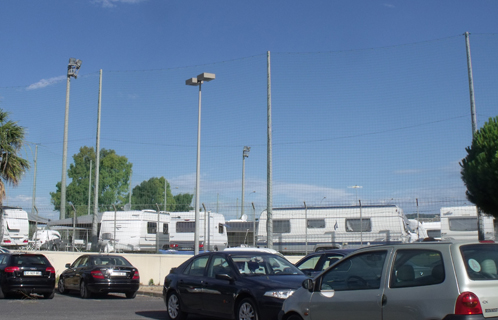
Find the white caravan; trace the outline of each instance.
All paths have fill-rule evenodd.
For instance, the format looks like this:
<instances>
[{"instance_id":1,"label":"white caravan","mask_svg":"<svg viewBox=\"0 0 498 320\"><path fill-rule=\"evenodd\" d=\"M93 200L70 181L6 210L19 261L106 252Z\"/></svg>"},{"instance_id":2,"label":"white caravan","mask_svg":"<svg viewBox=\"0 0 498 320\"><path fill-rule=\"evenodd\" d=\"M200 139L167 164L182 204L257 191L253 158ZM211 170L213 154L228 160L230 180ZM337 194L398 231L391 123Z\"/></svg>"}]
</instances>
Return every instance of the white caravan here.
<instances>
[{"instance_id":1,"label":"white caravan","mask_svg":"<svg viewBox=\"0 0 498 320\"><path fill-rule=\"evenodd\" d=\"M465 240L478 240L478 227L477 210L475 206L461 206L457 207L443 207L440 209L441 231L441 236L442 240L448 239ZM490 216L483 216L483 229L485 240L495 240L494 227L494 218Z\"/></svg>"},{"instance_id":2,"label":"white caravan","mask_svg":"<svg viewBox=\"0 0 498 320\"><path fill-rule=\"evenodd\" d=\"M55 251L61 249L62 243L62 239L61 235L58 231L54 230L46 229L40 229L35 231L32 237L33 245L34 243L34 248L40 250L40 249L45 250L53 250Z\"/></svg>"},{"instance_id":3,"label":"white caravan","mask_svg":"<svg viewBox=\"0 0 498 320\"><path fill-rule=\"evenodd\" d=\"M422 222L422 225L425 230L426 230L427 234L427 236L435 239L436 240L441 240L441 222L439 221L436 221L432 222Z\"/></svg>"},{"instance_id":4,"label":"white caravan","mask_svg":"<svg viewBox=\"0 0 498 320\"><path fill-rule=\"evenodd\" d=\"M406 243L418 240L417 234L410 231L408 227L408 221L400 208L394 205L370 205L368 206L357 206L294 208L274 208L272 212L273 232L273 248L283 253L303 253L331 248L356 248L368 245L391 243ZM260 216L258 228L258 246L267 247L267 213L265 209Z\"/></svg>"},{"instance_id":5,"label":"white caravan","mask_svg":"<svg viewBox=\"0 0 498 320\"><path fill-rule=\"evenodd\" d=\"M1 246L8 248L16 249L25 247L28 245L29 237L29 223L28 216L27 212L19 208L9 207L2 207L2 211L0 213L4 216L0 218L2 218L3 224L1 227L3 228L3 239L1 239Z\"/></svg>"},{"instance_id":6,"label":"white caravan","mask_svg":"<svg viewBox=\"0 0 498 320\"><path fill-rule=\"evenodd\" d=\"M228 245L228 239L225 224L225 219L223 214L215 213L209 211L205 212L199 212L198 234L199 236L199 251L213 251L224 250ZM195 212L171 212L170 235L170 249L182 251L193 251L194 249ZM205 218L209 215L209 219Z\"/></svg>"},{"instance_id":7,"label":"white caravan","mask_svg":"<svg viewBox=\"0 0 498 320\"><path fill-rule=\"evenodd\" d=\"M99 243L100 250L106 252L125 252L150 251L157 252L156 242L156 238L159 237L159 249L168 247L169 230L168 225L171 219L169 213L164 212L160 212L159 217L157 211L151 210L133 211L110 211L104 212L102 216ZM158 218L159 220L159 229L158 226Z\"/></svg>"}]
</instances>

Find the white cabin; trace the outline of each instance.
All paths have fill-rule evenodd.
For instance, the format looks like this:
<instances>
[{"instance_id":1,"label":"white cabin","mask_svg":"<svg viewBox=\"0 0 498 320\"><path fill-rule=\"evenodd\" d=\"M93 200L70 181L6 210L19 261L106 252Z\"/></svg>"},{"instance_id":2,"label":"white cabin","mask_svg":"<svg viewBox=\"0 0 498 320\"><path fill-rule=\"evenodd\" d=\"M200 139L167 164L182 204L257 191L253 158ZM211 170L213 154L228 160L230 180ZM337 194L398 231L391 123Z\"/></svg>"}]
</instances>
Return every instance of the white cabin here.
<instances>
[{"instance_id":1,"label":"white cabin","mask_svg":"<svg viewBox=\"0 0 498 320\"><path fill-rule=\"evenodd\" d=\"M326 248L356 248L368 245L391 243L404 243L418 240L417 235L412 233L407 226L408 222L401 209L394 205L370 205L367 206L319 207L303 208L274 208L272 212L273 230L273 248L283 253L303 253ZM258 227L258 246L267 247L267 213L265 209L261 214Z\"/></svg>"},{"instance_id":2,"label":"white cabin","mask_svg":"<svg viewBox=\"0 0 498 320\"><path fill-rule=\"evenodd\" d=\"M29 239L29 223L28 216L27 212L19 208L7 207L2 207L0 214L3 214L2 220L3 222L2 229L3 227L3 239L1 239L1 246L14 249L19 249L27 246Z\"/></svg>"},{"instance_id":3,"label":"white cabin","mask_svg":"<svg viewBox=\"0 0 498 320\"><path fill-rule=\"evenodd\" d=\"M225 225L225 219L223 214L215 213L208 211L206 212L199 212L199 222L197 226L198 230L200 251L215 251L222 250L228 246L228 242L227 231ZM194 251L194 245L195 217L195 212L171 212L170 235L170 249L182 251Z\"/></svg>"},{"instance_id":4,"label":"white cabin","mask_svg":"<svg viewBox=\"0 0 498 320\"><path fill-rule=\"evenodd\" d=\"M127 252L148 251L157 252L156 239L159 238L159 249L168 248L170 214L165 212L158 213L153 210L134 211L110 211L104 212L102 216L99 240L99 245L102 251L109 252Z\"/></svg>"},{"instance_id":5,"label":"white cabin","mask_svg":"<svg viewBox=\"0 0 498 320\"><path fill-rule=\"evenodd\" d=\"M478 240L478 223L476 206L460 206L458 207L443 207L440 209L441 231L441 237L444 241L446 239L467 240ZM486 240L495 240L494 227L494 217L490 216L483 216L484 236Z\"/></svg>"}]
</instances>

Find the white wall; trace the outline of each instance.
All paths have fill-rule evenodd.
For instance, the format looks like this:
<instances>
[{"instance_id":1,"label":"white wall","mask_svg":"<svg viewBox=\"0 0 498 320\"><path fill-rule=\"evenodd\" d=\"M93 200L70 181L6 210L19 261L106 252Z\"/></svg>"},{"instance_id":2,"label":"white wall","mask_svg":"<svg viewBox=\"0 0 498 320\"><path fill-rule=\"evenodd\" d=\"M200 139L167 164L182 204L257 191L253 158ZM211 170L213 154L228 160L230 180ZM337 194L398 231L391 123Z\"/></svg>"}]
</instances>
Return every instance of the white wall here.
<instances>
[{"instance_id":1,"label":"white wall","mask_svg":"<svg viewBox=\"0 0 498 320\"><path fill-rule=\"evenodd\" d=\"M171 268L176 267L192 256L190 255L164 254L125 254L119 253L119 255L124 256L134 266L139 269L140 277L140 281L142 285L148 285L151 278L155 285L163 285L165 276L169 274ZM84 253L82 252L68 252L46 251L39 251L47 257L54 267L58 277L65 269L65 263L71 263ZM287 259L293 263L297 262L302 256L288 256Z\"/></svg>"}]
</instances>

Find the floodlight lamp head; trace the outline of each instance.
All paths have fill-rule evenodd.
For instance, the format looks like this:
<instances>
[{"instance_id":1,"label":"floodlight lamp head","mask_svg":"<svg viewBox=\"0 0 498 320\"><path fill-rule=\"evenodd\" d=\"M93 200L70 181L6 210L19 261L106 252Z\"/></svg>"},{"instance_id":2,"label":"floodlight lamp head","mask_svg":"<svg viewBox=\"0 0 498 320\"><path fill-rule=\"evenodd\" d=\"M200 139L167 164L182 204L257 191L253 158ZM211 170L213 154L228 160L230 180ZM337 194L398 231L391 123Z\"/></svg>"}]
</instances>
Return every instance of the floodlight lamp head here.
<instances>
[{"instance_id":1,"label":"floodlight lamp head","mask_svg":"<svg viewBox=\"0 0 498 320\"><path fill-rule=\"evenodd\" d=\"M73 58L70 58L69 60L67 76L69 77L74 76L72 77L77 78L78 72L81 66L82 62L81 60Z\"/></svg>"},{"instance_id":2,"label":"floodlight lamp head","mask_svg":"<svg viewBox=\"0 0 498 320\"><path fill-rule=\"evenodd\" d=\"M187 79L185 83L186 85L195 86L199 85L200 84L197 80L197 78L189 78L191 79Z\"/></svg>"},{"instance_id":3,"label":"floodlight lamp head","mask_svg":"<svg viewBox=\"0 0 498 320\"><path fill-rule=\"evenodd\" d=\"M197 76L197 81L202 82L207 82L215 79L215 74L213 73L202 73Z\"/></svg>"},{"instance_id":4,"label":"floodlight lamp head","mask_svg":"<svg viewBox=\"0 0 498 320\"><path fill-rule=\"evenodd\" d=\"M247 158L249 154L251 148L247 146L244 146L243 153L243 158Z\"/></svg>"}]
</instances>

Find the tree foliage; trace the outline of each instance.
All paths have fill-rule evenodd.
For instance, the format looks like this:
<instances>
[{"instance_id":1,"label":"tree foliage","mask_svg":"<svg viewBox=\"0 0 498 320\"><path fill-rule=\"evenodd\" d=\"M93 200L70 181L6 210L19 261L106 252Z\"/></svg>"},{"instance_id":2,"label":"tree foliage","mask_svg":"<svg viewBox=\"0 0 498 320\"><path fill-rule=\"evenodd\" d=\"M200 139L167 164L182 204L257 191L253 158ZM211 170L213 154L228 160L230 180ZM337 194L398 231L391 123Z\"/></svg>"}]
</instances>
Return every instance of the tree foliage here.
<instances>
[{"instance_id":1,"label":"tree foliage","mask_svg":"<svg viewBox=\"0 0 498 320\"><path fill-rule=\"evenodd\" d=\"M132 170L132 165L125 156L118 156L114 150L102 149L100 153L98 202L100 211L114 210L112 205L120 207L127 202L126 196L128 192L129 183ZM78 215L83 215L88 213L88 193L90 174L90 160L92 160L92 189L96 186L94 182L95 172L95 163L96 155L93 147L85 147L80 147L80 152L73 156L74 163L70 164L68 171L68 177L72 180L66 189L66 199L74 205ZM56 210L60 210L61 188L61 182L56 183L56 192L51 192L51 201ZM94 191L92 190L90 198L92 203L94 198ZM68 210L73 208L66 206Z\"/></svg>"},{"instance_id":2,"label":"tree foliage","mask_svg":"<svg viewBox=\"0 0 498 320\"><path fill-rule=\"evenodd\" d=\"M463 181L467 188L466 194L468 199L484 212L498 218L498 117L491 118L480 130L475 133L471 146L466 148L467 156L461 161L461 176Z\"/></svg>"},{"instance_id":3,"label":"tree foliage","mask_svg":"<svg viewBox=\"0 0 498 320\"><path fill-rule=\"evenodd\" d=\"M15 122L8 119L9 113L0 109L0 205L2 204L5 196L5 183L17 186L20 181L23 174L29 169L30 165L28 161L19 156L19 154L24 143L24 128L20 126Z\"/></svg>"},{"instance_id":4,"label":"tree foliage","mask_svg":"<svg viewBox=\"0 0 498 320\"><path fill-rule=\"evenodd\" d=\"M166 187L166 192L167 196L166 203L166 211L174 212L175 211L188 211L191 209L190 205L193 195L189 194L181 194L174 196L172 194L170 185L164 177L156 178L158 177L153 177L146 181L144 181L132 189L132 209L136 210L151 209L157 210L156 205L159 205L159 210L164 210L164 203L165 185Z\"/></svg>"}]
</instances>

